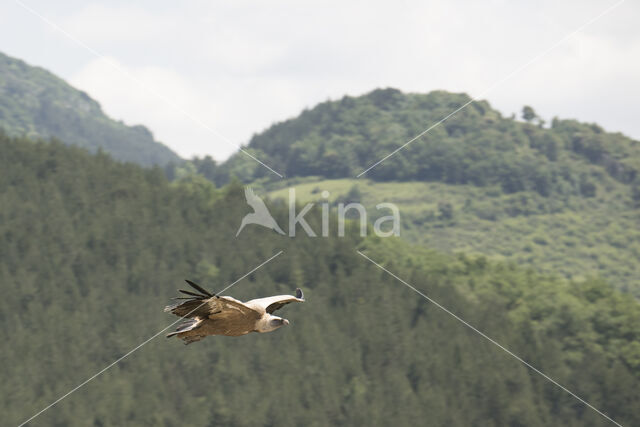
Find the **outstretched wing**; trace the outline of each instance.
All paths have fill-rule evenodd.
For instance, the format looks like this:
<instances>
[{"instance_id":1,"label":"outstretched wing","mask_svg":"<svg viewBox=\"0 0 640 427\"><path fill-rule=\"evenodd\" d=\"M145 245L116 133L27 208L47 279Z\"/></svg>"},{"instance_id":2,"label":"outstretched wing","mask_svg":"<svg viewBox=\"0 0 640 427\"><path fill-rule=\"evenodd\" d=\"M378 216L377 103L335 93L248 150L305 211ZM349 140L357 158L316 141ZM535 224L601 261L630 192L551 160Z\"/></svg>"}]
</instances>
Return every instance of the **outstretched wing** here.
<instances>
[{"instance_id":1,"label":"outstretched wing","mask_svg":"<svg viewBox=\"0 0 640 427\"><path fill-rule=\"evenodd\" d=\"M205 300L197 299L190 299L184 302L165 307L165 312L170 312L181 317L207 319L233 319L246 318L246 320L257 320L262 316L259 312L251 308L240 302L229 297L222 297L214 296Z\"/></svg>"},{"instance_id":2,"label":"outstretched wing","mask_svg":"<svg viewBox=\"0 0 640 427\"><path fill-rule=\"evenodd\" d=\"M181 317L207 319L231 319L244 317L248 320L253 319L257 320L261 317L260 313L239 301L229 297L220 297L213 294L191 281L187 280L187 283L200 292L200 294L190 291L180 290L183 294L192 295L186 301L167 306L165 307L164 312L170 312Z\"/></svg>"},{"instance_id":3,"label":"outstretched wing","mask_svg":"<svg viewBox=\"0 0 640 427\"><path fill-rule=\"evenodd\" d=\"M262 199L255 195L251 187L245 187L245 197L248 204L253 208L256 213L268 212L268 210Z\"/></svg>"},{"instance_id":4,"label":"outstretched wing","mask_svg":"<svg viewBox=\"0 0 640 427\"><path fill-rule=\"evenodd\" d=\"M302 291L298 288L295 296L289 295L280 295L258 299L251 300L245 303L248 306L256 307L265 310L267 313L271 314L285 305L294 302L304 302L305 300Z\"/></svg>"}]
</instances>

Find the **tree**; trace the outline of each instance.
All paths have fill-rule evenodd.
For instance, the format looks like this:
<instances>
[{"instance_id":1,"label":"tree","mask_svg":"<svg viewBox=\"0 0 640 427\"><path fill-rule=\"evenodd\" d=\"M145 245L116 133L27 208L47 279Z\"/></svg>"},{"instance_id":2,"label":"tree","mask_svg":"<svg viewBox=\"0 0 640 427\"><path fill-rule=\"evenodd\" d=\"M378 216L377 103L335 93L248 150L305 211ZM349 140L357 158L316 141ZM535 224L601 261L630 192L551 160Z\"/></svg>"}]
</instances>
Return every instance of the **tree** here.
<instances>
[{"instance_id":1,"label":"tree","mask_svg":"<svg viewBox=\"0 0 640 427\"><path fill-rule=\"evenodd\" d=\"M585 175L580 176L579 188L580 192L583 196L588 197L595 197L597 189L596 185Z\"/></svg>"},{"instance_id":2,"label":"tree","mask_svg":"<svg viewBox=\"0 0 640 427\"><path fill-rule=\"evenodd\" d=\"M640 206L640 179L636 179L632 186L632 199L635 203L635 206Z\"/></svg>"},{"instance_id":3,"label":"tree","mask_svg":"<svg viewBox=\"0 0 640 427\"><path fill-rule=\"evenodd\" d=\"M308 303L278 311L292 320L292 327L267 336L219 337L189 346L157 338L88 387L41 415L37 422L44 425L210 425L212 420L221 425L419 425L426 419L438 425L600 425L601 418L451 318L449 314L407 289L354 251L358 249L399 277L427 291L429 296L537 367L552 367L559 382L574 385L586 401L600 402L608 415L624 425L639 425L640 349L640 304L600 280L572 282L492 261L445 254L394 239L361 238L356 227L348 227L344 238L283 237L257 226L235 237L239 221L249 208L239 181L219 189L192 171L170 185L161 173L53 143L0 138L0 317L11 327L1 328L3 365L15 367L2 373L0 408L5 425L16 425L69 390L70 384L96 372L174 320L161 311L183 278L196 278L214 293L238 281L227 293L241 299L290 292L298 286L306 291ZM264 200L278 223L288 214L288 206ZM438 207L443 218L453 215L453 203L444 199ZM239 278L277 252L283 254L238 282ZM315 209L306 218L317 231L323 214Z\"/></svg>"},{"instance_id":4,"label":"tree","mask_svg":"<svg viewBox=\"0 0 640 427\"><path fill-rule=\"evenodd\" d=\"M525 121L530 122L537 118L537 115L532 107L528 106L524 106L522 110L522 117Z\"/></svg>"}]
</instances>

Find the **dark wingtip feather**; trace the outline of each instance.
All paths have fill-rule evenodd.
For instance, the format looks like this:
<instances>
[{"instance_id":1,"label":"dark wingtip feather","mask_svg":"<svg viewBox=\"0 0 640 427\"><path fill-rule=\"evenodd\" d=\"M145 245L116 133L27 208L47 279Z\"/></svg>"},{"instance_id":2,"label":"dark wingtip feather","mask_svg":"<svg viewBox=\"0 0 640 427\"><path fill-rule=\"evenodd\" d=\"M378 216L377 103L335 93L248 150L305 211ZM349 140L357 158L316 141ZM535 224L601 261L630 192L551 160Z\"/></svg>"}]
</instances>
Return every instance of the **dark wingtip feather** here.
<instances>
[{"instance_id":1,"label":"dark wingtip feather","mask_svg":"<svg viewBox=\"0 0 640 427\"><path fill-rule=\"evenodd\" d=\"M195 289L204 294L210 297L214 296L213 294L203 288L199 285L189 280L185 279L186 282Z\"/></svg>"},{"instance_id":2,"label":"dark wingtip feather","mask_svg":"<svg viewBox=\"0 0 640 427\"><path fill-rule=\"evenodd\" d=\"M301 289L299 288L297 288L295 292L296 299L297 298L304 300L304 295Z\"/></svg>"},{"instance_id":3,"label":"dark wingtip feather","mask_svg":"<svg viewBox=\"0 0 640 427\"><path fill-rule=\"evenodd\" d=\"M200 294L185 290L177 290L180 292L184 294L189 295L196 298L201 299L207 298L207 295L204 295Z\"/></svg>"}]
</instances>

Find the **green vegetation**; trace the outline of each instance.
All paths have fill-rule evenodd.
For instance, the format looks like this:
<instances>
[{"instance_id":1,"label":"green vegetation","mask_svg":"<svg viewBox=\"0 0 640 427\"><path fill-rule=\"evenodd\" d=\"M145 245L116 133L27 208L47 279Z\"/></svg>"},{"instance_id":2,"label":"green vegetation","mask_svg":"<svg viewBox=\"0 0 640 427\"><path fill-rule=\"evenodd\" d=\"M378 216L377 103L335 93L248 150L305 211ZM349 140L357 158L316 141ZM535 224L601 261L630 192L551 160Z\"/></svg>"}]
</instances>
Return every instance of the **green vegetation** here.
<instances>
[{"instance_id":1,"label":"green vegetation","mask_svg":"<svg viewBox=\"0 0 640 427\"><path fill-rule=\"evenodd\" d=\"M357 254L362 251L624 425L640 424L640 304L619 289L640 296L640 228L640 144L619 134L606 133L597 125L554 119L548 128L529 105L522 110L522 122L503 117L485 102L475 102L358 180L356 175L467 101L468 95L437 92L421 95L386 89L319 105L254 137L245 149L289 178L282 181L240 152L221 164L208 157L184 163L141 126L128 127L105 116L96 102L46 71L0 54L0 129L0 212L0 307L3 377L0 410L7 425L20 423L175 320L161 311L185 277L201 282L214 291L221 290L276 253L283 253L227 291L242 300L304 288L308 303L285 309L292 326L271 334L239 338L216 337L187 347L158 337L33 421L31 425L306 425L601 426L607 421ZM329 204L362 202L376 218L375 204L394 201L401 209L404 240L357 236L358 224L350 224L345 238L284 237L255 226L234 237L241 218L248 210L240 181L270 194L269 207L279 223L287 223L286 190L295 185L299 202L322 201L322 190L330 190ZM306 216L312 227L320 230L319 210ZM148 169L111 159L165 167Z\"/></svg>"},{"instance_id":2,"label":"green vegetation","mask_svg":"<svg viewBox=\"0 0 640 427\"><path fill-rule=\"evenodd\" d=\"M451 256L393 239L359 238L354 225L345 238L288 238L258 227L249 227L235 239L240 219L249 211L239 183L218 190L200 175L183 174L170 184L159 170L118 163L103 154L91 155L73 147L0 136L0 306L3 378L0 407L5 425L16 425L175 320L161 310L185 277L197 280L217 292L282 249L284 253L227 291L241 300L304 288L308 303L284 308L292 325L271 334L237 338L217 337L189 346L158 337L33 421L32 425L120 426L125 425L362 425L603 426L607 421L467 328L357 254L358 248L624 425L640 425L640 304L597 278L575 282L475 256ZM457 221L461 212L459 196L434 202L424 199L436 213L434 221ZM287 206L275 200L268 204L277 221L285 224ZM346 185L345 197L370 197L366 181L354 188ZM315 214L307 219L318 229L321 219Z\"/></svg>"},{"instance_id":3,"label":"green vegetation","mask_svg":"<svg viewBox=\"0 0 640 427\"><path fill-rule=\"evenodd\" d=\"M253 138L246 149L289 178L283 181L240 152L219 166L209 159L195 159L193 169L219 185L227 183L232 176L268 191L275 197L286 195L286 186L295 186L303 200L320 200L320 190L331 191L333 204L350 199L349 192L357 187L362 201L372 214L377 203L395 202L404 216L402 237L410 242L449 252L469 252L532 267L541 272L553 272L578 280L595 275L604 277L617 288L640 296L640 215L640 143L619 134L608 133L596 125L555 118L547 129L532 107L524 106L522 113L523 122L503 117L485 101L473 103L360 178L355 176L471 99L466 95L439 91L426 94L404 94L394 89L383 89L358 97L323 103L293 119L277 124Z\"/></svg>"},{"instance_id":4,"label":"green vegetation","mask_svg":"<svg viewBox=\"0 0 640 427\"><path fill-rule=\"evenodd\" d=\"M494 260L503 260L530 267L545 273L556 273L579 281L592 276L601 276L617 288L640 297L640 232L638 212L628 194L626 186L611 179L603 179L597 183L598 193L593 199L571 194L563 198L544 197L533 191L505 194L497 186L480 188L470 185L456 185L434 182L377 182L361 179L322 180L314 177L272 183L262 187L271 198L288 200L288 187L295 187L297 202L324 202L320 192L326 189L329 193L332 206L339 202L354 201L350 193L357 189L360 201L367 209L371 222L385 213L376 209L376 205L383 202L393 202L399 207L401 214L401 237L408 241L446 252L480 254Z\"/></svg>"},{"instance_id":5,"label":"green vegetation","mask_svg":"<svg viewBox=\"0 0 640 427\"><path fill-rule=\"evenodd\" d=\"M0 128L10 135L34 138L58 138L66 143L83 147L93 152L101 149L118 160L132 162L146 166L167 164L172 161L179 162L180 158L167 147L155 141L149 130L143 126L127 126L121 122L117 122L107 117L102 111L98 103L86 94L71 87L65 82L42 68L29 66L21 60L10 58L0 52Z\"/></svg>"},{"instance_id":6,"label":"green vegetation","mask_svg":"<svg viewBox=\"0 0 640 427\"><path fill-rule=\"evenodd\" d=\"M586 197L594 197L596 184L605 176L626 184L631 195L630 185L639 183L640 159L640 143L618 134L606 133L597 125L554 119L547 130L539 119L534 125L535 111L525 106L526 123L503 117L484 100L471 104L425 135L367 173L365 177L378 181L423 181L480 186L500 186L503 192L509 194L524 191L534 191L545 197L581 194ZM301 113L299 117L280 123L253 137L248 146L260 159L288 177L317 176L328 178L352 178L458 108L471 100L467 95L438 91L427 94L405 94L393 89L381 89L356 98L346 96L339 101L326 102ZM228 173L252 180L273 176L263 168L248 165L241 152L220 167Z\"/></svg>"}]
</instances>

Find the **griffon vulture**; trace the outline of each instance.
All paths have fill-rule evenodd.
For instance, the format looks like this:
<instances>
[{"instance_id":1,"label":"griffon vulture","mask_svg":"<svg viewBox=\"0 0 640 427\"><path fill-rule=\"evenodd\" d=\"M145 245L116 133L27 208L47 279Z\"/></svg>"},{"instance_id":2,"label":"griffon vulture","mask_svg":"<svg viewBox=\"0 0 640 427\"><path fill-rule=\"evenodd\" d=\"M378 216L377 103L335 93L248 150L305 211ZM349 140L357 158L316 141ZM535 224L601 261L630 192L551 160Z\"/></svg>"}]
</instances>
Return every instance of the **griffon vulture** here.
<instances>
[{"instance_id":1,"label":"griffon vulture","mask_svg":"<svg viewBox=\"0 0 640 427\"><path fill-rule=\"evenodd\" d=\"M175 299L185 299L186 301L167 306L163 311L172 313L185 319L174 332L168 333L167 338L177 335L187 344L200 340L209 335L241 336L253 332L270 332L284 325L289 325L289 320L273 315L276 310L291 302L305 302L303 292L298 288L295 296L289 295L279 295L242 302L229 296L218 296L207 291L192 281L186 280L197 292L182 290L178 291L190 296Z\"/></svg>"}]
</instances>

